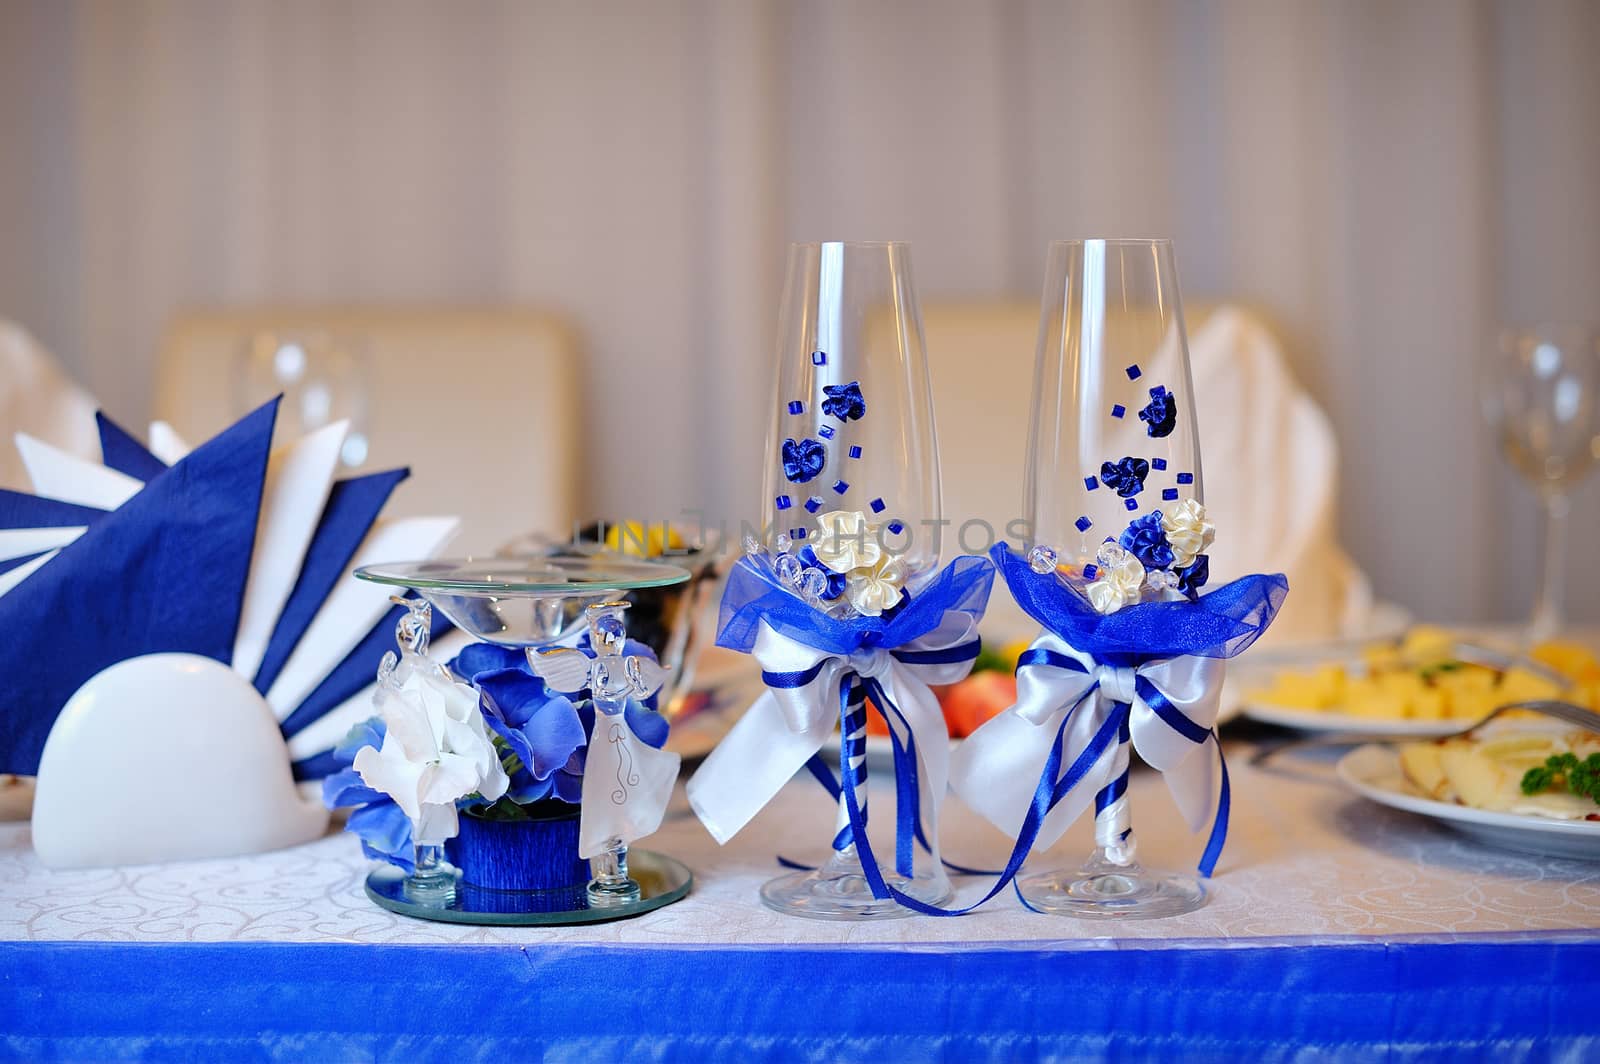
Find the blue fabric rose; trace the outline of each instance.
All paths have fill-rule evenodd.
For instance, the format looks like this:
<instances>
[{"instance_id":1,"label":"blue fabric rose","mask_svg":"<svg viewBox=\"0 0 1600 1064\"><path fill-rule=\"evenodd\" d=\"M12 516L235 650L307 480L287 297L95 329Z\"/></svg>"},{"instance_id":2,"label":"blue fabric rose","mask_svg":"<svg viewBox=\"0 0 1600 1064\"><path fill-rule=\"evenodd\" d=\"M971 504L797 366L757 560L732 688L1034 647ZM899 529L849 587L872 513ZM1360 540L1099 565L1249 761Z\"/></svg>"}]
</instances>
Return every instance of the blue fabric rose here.
<instances>
[{"instance_id":1,"label":"blue fabric rose","mask_svg":"<svg viewBox=\"0 0 1600 1064\"><path fill-rule=\"evenodd\" d=\"M510 773L509 797L520 805L551 797L575 804L580 803L587 743L595 719L590 693L586 688L572 697L550 690L531 670L524 650L477 642L463 649L448 667L480 691L485 721L521 764ZM670 729L667 720L654 709L656 694L643 702L630 699L624 710L628 724L640 740L657 749L664 745ZM623 654L655 659L655 654L646 644L626 639ZM575 648L594 657L586 634Z\"/></svg>"},{"instance_id":2,"label":"blue fabric rose","mask_svg":"<svg viewBox=\"0 0 1600 1064\"><path fill-rule=\"evenodd\" d=\"M1172 394L1163 391L1153 395L1150 401L1139 413L1140 419L1146 423L1148 436L1159 438L1168 436L1174 430L1176 418L1176 405Z\"/></svg>"},{"instance_id":3,"label":"blue fabric rose","mask_svg":"<svg viewBox=\"0 0 1600 1064\"><path fill-rule=\"evenodd\" d=\"M1132 521L1122 533L1118 542L1122 548L1135 556L1147 570L1166 569L1173 564L1174 554L1163 527L1161 511L1154 511L1145 516Z\"/></svg>"},{"instance_id":4,"label":"blue fabric rose","mask_svg":"<svg viewBox=\"0 0 1600 1064\"><path fill-rule=\"evenodd\" d=\"M363 747L381 747L387 729L381 718L372 718L354 727L332 753L344 767L322 780L322 800L329 809L354 807L346 823L346 830L358 836L365 856L395 865L409 874L414 871L414 852L411 820L388 795L367 786L352 766L356 753Z\"/></svg>"},{"instance_id":5,"label":"blue fabric rose","mask_svg":"<svg viewBox=\"0 0 1600 1064\"><path fill-rule=\"evenodd\" d=\"M856 420L864 417L866 406L858 382L853 381L843 385L826 385L823 389L826 397L821 405L824 413L844 421Z\"/></svg>"},{"instance_id":6,"label":"blue fabric rose","mask_svg":"<svg viewBox=\"0 0 1600 1064\"><path fill-rule=\"evenodd\" d=\"M820 597L824 600L830 601L838 598L846 590L847 578L845 574L836 572L821 562L814 553L812 547L808 545L800 551L799 557L805 568L818 568L826 577L826 588Z\"/></svg>"},{"instance_id":7,"label":"blue fabric rose","mask_svg":"<svg viewBox=\"0 0 1600 1064\"><path fill-rule=\"evenodd\" d=\"M542 680L520 666L475 675L472 684L480 690L485 721L519 760L523 768L513 775L513 801L528 802L552 795L575 802L581 794L581 776L566 772L577 750L586 744L588 733L573 703L564 695L549 690Z\"/></svg>"},{"instance_id":8,"label":"blue fabric rose","mask_svg":"<svg viewBox=\"0 0 1600 1064\"><path fill-rule=\"evenodd\" d=\"M1178 588L1192 601L1198 598L1198 589L1205 585L1209 578L1209 560L1207 555L1201 554L1187 567L1178 571Z\"/></svg>"},{"instance_id":9,"label":"blue fabric rose","mask_svg":"<svg viewBox=\"0 0 1600 1064\"><path fill-rule=\"evenodd\" d=\"M816 439L808 438L798 441L787 437L782 444L782 464L785 476L790 482L803 483L811 481L822 472L826 462L826 451L824 445Z\"/></svg>"},{"instance_id":10,"label":"blue fabric rose","mask_svg":"<svg viewBox=\"0 0 1600 1064\"><path fill-rule=\"evenodd\" d=\"M1100 477L1103 483L1124 498L1136 495L1142 491L1150 466L1146 459L1131 456L1122 458L1118 463L1103 462Z\"/></svg>"}]
</instances>

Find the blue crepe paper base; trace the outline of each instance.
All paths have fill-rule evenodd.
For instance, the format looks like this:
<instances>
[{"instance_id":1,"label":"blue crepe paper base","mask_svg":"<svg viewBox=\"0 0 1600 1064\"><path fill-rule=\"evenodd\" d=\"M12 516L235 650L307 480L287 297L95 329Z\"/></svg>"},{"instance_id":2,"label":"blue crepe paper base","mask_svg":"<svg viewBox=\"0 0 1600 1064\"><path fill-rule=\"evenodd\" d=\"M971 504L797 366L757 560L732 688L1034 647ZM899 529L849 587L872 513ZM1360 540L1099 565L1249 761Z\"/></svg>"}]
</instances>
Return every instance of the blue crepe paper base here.
<instances>
[{"instance_id":1,"label":"blue crepe paper base","mask_svg":"<svg viewBox=\"0 0 1600 1064\"><path fill-rule=\"evenodd\" d=\"M488 821L464 812L459 817L459 834L445 843L448 861L460 871L462 880L470 885L500 891L550 891L585 886L590 878L590 862L578 856L580 807L556 800L536 803L528 812L543 818L524 821Z\"/></svg>"}]
</instances>

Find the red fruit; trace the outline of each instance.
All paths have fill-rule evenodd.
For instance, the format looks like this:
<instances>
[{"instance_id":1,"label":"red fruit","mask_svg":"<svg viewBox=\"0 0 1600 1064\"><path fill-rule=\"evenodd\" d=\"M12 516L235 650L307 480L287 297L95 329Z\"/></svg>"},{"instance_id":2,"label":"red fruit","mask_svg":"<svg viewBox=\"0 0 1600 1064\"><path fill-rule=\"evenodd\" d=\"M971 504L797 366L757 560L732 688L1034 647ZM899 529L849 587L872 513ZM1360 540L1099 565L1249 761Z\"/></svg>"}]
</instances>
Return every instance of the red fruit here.
<instances>
[{"instance_id":1,"label":"red fruit","mask_svg":"<svg viewBox=\"0 0 1600 1064\"><path fill-rule=\"evenodd\" d=\"M941 703L951 737L961 738L969 735L984 723L1015 703L1017 691L1014 675L996 671L985 671L974 674L941 692Z\"/></svg>"}]
</instances>

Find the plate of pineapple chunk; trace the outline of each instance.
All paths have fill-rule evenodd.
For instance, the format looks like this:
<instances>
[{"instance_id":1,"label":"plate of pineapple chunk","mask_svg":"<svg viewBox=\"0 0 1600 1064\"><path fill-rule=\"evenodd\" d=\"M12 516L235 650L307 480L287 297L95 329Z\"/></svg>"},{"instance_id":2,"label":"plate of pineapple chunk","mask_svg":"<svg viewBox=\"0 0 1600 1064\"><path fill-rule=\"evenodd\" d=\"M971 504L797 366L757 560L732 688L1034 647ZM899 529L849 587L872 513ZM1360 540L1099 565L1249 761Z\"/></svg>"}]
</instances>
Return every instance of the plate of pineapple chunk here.
<instances>
[{"instance_id":1,"label":"plate of pineapple chunk","mask_svg":"<svg viewBox=\"0 0 1600 1064\"><path fill-rule=\"evenodd\" d=\"M1438 627L1416 627L1397 643L1374 644L1347 658L1278 669L1248 685L1242 698L1243 714L1255 720L1307 731L1367 733L1411 738L1450 734L1483 717L1495 708L1511 702L1558 698L1591 708L1600 708L1600 659L1585 645L1560 641L1539 644L1528 653L1528 664L1496 668L1457 659L1462 636Z\"/></svg>"},{"instance_id":2,"label":"plate of pineapple chunk","mask_svg":"<svg viewBox=\"0 0 1600 1064\"><path fill-rule=\"evenodd\" d=\"M1507 715L1468 736L1413 742L1398 746L1364 745L1345 755L1338 764L1338 776L1357 793L1387 806L1435 818L1493 845L1550 855L1600 859L1600 734L1572 729L1571 725L1532 715Z\"/></svg>"}]
</instances>

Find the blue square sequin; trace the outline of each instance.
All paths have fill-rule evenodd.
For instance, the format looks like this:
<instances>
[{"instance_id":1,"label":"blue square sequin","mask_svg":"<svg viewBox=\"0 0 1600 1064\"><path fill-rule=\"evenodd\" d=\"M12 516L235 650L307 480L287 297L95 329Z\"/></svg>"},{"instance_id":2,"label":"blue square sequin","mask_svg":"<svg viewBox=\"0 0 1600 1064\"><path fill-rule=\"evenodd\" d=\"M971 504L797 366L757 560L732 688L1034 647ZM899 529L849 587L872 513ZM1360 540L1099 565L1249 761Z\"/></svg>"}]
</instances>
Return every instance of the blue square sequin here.
<instances>
[{"instance_id":1,"label":"blue square sequin","mask_svg":"<svg viewBox=\"0 0 1600 1064\"><path fill-rule=\"evenodd\" d=\"M862 455L862 447L859 445L854 445L849 448L848 454L851 459L860 459Z\"/></svg>"},{"instance_id":2,"label":"blue square sequin","mask_svg":"<svg viewBox=\"0 0 1600 1064\"><path fill-rule=\"evenodd\" d=\"M1126 374L1130 380L1137 380L1142 374L1142 372L1137 364L1133 364L1126 368Z\"/></svg>"},{"instance_id":3,"label":"blue square sequin","mask_svg":"<svg viewBox=\"0 0 1600 1064\"><path fill-rule=\"evenodd\" d=\"M821 351L814 351L811 357L813 364L820 366L826 364L826 354Z\"/></svg>"},{"instance_id":4,"label":"blue square sequin","mask_svg":"<svg viewBox=\"0 0 1600 1064\"><path fill-rule=\"evenodd\" d=\"M790 509L792 503L791 498L787 495L778 495L775 500L777 509L781 511Z\"/></svg>"},{"instance_id":5,"label":"blue square sequin","mask_svg":"<svg viewBox=\"0 0 1600 1064\"><path fill-rule=\"evenodd\" d=\"M830 425L823 425L818 430L818 435L827 439L832 439L835 435L836 429Z\"/></svg>"},{"instance_id":6,"label":"blue square sequin","mask_svg":"<svg viewBox=\"0 0 1600 1064\"><path fill-rule=\"evenodd\" d=\"M1176 488L1167 488L1162 490L1162 499L1168 501L1174 501L1178 499L1179 493Z\"/></svg>"},{"instance_id":7,"label":"blue square sequin","mask_svg":"<svg viewBox=\"0 0 1600 1064\"><path fill-rule=\"evenodd\" d=\"M904 526L902 522L895 520L888 523L886 527L888 532L893 535L900 535L904 530Z\"/></svg>"},{"instance_id":8,"label":"blue square sequin","mask_svg":"<svg viewBox=\"0 0 1600 1064\"><path fill-rule=\"evenodd\" d=\"M1123 418L1126 412L1126 408L1121 404L1114 404L1111 410L1111 417L1120 419Z\"/></svg>"},{"instance_id":9,"label":"blue square sequin","mask_svg":"<svg viewBox=\"0 0 1600 1064\"><path fill-rule=\"evenodd\" d=\"M881 497L872 499L869 505L874 513L881 513L885 508L885 504Z\"/></svg>"},{"instance_id":10,"label":"blue square sequin","mask_svg":"<svg viewBox=\"0 0 1600 1064\"><path fill-rule=\"evenodd\" d=\"M804 412L804 405L802 401L795 400L788 403L788 412L792 415L798 415Z\"/></svg>"},{"instance_id":11,"label":"blue square sequin","mask_svg":"<svg viewBox=\"0 0 1600 1064\"><path fill-rule=\"evenodd\" d=\"M1085 488L1090 491L1095 490L1099 487L1099 482L1097 478L1093 476L1087 476L1085 479Z\"/></svg>"},{"instance_id":12,"label":"blue square sequin","mask_svg":"<svg viewBox=\"0 0 1600 1064\"><path fill-rule=\"evenodd\" d=\"M1086 580L1094 580L1099 570L1095 564L1091 563L1086 565L1083 570L1083 575Z\"/></svg>"},{"instance_id":13,"label":"blue square sequin","mask_svg":"<svg viewBox=\"0 0 1600 1064\"><path fill-rule=\"evenodd\" d=\"M1092 521L1086 516L1081 516L1076 520L1075 525L1080 532L1086 532L1092 525Z\"/></svg>"},{"instance_id":14,"label":"blue square sequin","mask_svg":"<svg viewBox=\"0 0 1600 1064\"><path fill-rule=\"evenodd\" d=\"M846 481L838 480L832 486L833 490L838 494L843 495L849 490L850 485Z\"/></svg>"},{"instance_id":15,"label":"blue square sequin","mask_svg":"<svg viewBox=\"0 0 1600 1064\"><path fill-rule=\"evenodd\" d=\"M1192 484L1194 479L1193 474L1188 472L1181 472L1176 475L1176 482L1183 485Z\"/></svg>"},{"instance_id":16,"label":"blue square sequin","mask_svg":"<svg viewBox=\"0 0 1600 1064\"><path fill-rule=\"evenodd\" d=\"M824 500L818 496L812 496L805 502L805 507L808 512L815 514L821 508Z\"/></svg>"},{"instance_id":17,"label":"blue square sequin","mask_svg":"<svg viewBox=\"0 0 1600 1064\"><path fill-rule=\"evenodd\" d=\"M1138 500L1132 497L1125 499L1125 506L1127 510L1132 511L1137 510L1138 506Z\"/></svg>"},{"instance_id":18,"label":"blue square sequin","mask_svg":"<svg viewBox=\"0 0 1600 1064\"><path fill-rule=\"evenodd\" d=\"M1167 469L1167 463L1166 459L1160 457L1151 459L1151 467L1156 470L1161 471Z\"/></svg>"}]
</instances>

